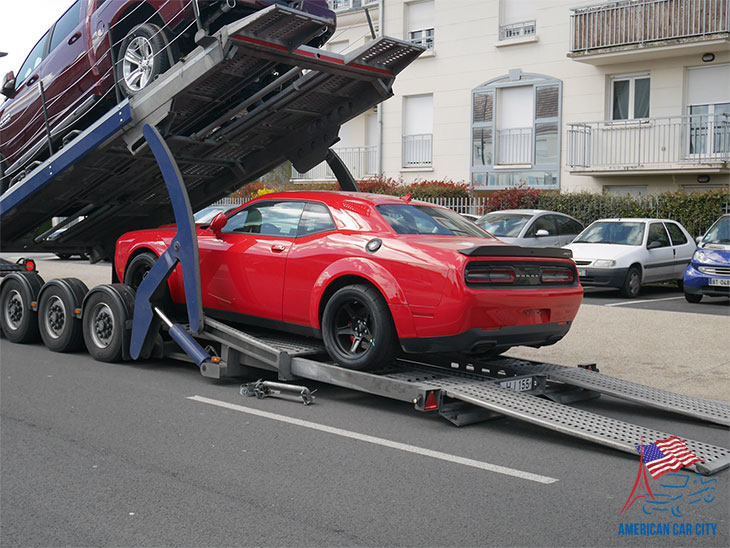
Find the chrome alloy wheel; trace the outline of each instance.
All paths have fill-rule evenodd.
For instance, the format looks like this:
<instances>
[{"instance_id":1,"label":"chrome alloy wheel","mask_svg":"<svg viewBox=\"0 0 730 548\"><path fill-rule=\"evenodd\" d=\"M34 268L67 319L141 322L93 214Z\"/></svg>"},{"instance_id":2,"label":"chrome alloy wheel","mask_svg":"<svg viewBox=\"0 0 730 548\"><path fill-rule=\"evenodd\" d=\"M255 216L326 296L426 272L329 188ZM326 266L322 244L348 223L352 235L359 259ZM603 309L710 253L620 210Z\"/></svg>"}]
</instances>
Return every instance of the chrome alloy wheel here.
<instances>
[{"instance_id":1,"label":"chrome alloy wheel","mask_svg":"<svg viewBox=\"0 0 730 548\"><path fill-rule=\"evenodd\" d=\"M92 325L91 336L94 343L98 348L106 348L111 344L113 337L115 324L113 314L109 306L106 303L102 302L96 305L92 311Z\"/></svg>"},{"instance_id":2,"label":"chrome alloy wheel","mask_svg":"<svg viewBox=\"0 0 730 548\"><path fill-rule=\"evenodd\" d=\"M25 311L22 297L17 290L11 290L8 295L3 313L4 313L6 324L13 329L16 330L20 328Z\"/></svg>"},{"instance_id":3,"label":"chrome alloy wheel","mask_svg":"<svg viewBox=\"0 0 730 548\"><path fill-rule=\"evenodd\" d=\"M127 87L135 93L141 90L150 82L153 72L154 56L154 51L151 42L145 37L141 36L137 36L127 46L122 64L124 81Z\"/></svg>"},{"instance_id":4,"label":"chrome alloy wheel","mask_svg":"<svg viewBox=\"0 0 730 548\"><path fill-rule=\"evenodd\" d=\"M46 313L43 318L45 332L54 339L56 339L62 335L68 319L67 312L63 302L59 297L54 295L49 299Z\"/></svg>"}]
</instances>

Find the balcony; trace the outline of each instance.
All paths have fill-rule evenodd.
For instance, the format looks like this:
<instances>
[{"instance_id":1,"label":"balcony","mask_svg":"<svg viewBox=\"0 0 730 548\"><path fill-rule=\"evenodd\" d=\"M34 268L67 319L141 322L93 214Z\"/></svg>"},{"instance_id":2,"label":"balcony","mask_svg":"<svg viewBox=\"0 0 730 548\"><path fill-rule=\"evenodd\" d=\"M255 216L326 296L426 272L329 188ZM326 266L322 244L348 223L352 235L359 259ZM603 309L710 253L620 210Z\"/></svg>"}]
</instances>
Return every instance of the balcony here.
<instances>
[{"instance_id":1,"label":"balcony","mask_svg":"<svg viewBox=\"0 0 730 548\"><path fill-rule=\"evenodd\" d=\"M402 168L421 168L425 167L430 168L432 165L432 134L419 134L415 135L407 135L402 137Z\"/></svg>"},{"instance_id":2,"label":"balcony","mask_svg":"<svg viewBox=\"0 0 730 548\"><path fill-rule=\"evenodd\" d=\"M341 12L365 8L368 7L376 7L378 4L378 0L328 0L329 8L336 12Z\"/></svg>"},{"instance_id":3,"label":"balcony","mask_svg":"<svg viewBox=\"0 0 730 548\"><path fill-rule=\"evenodd\" d=\"M730 27L728 23L728 0L619 0L619 1L571 9L571 42L569 56L575 60L597 65L617 62L619 57L630 55L632 61L655 59L672 55L702 54L710 47L716 46L725 47L730 43Z\"/></svg>"},{"instance_id":4,"label":"balcony","mask_svg":"<svg viewBox=\"0 0 730 548\"><path fill-rule=\"evenodd\" d=\"M355 179L361 179L370 177L376 175L377 165L377 147L371 146L369 147L353 147L332 149L338 154L350 171ZM336 178L325 161L305 173L301 173L294 169L292 171L292 182L298 182L323 181L334 181Z\"/></svg>"},{"instance_id":5,"label":"balcony","mask_svg":"<svg viewBox=\"0 0 730 548\"><path fill-rule=\"evenodd\" d=\"M640 120L604 121L568 124L567 162L572 173L588 175L627 175L669 173L729 173L728 164L730 160L730 115L723 114L649 118Z\"/></svg>"},{"instance_id":6,"label":"balcony","mask_svg":"<svg viewBox=\"0 0 730 548\"><path fill-rule=\"evenodd\" d=\"M532 127L526 128L514 128L497 130L496 134L497 138L496 147L496 166L527 165L532 164L532 152L533 134Z\"/></svg>"}]
</instances>

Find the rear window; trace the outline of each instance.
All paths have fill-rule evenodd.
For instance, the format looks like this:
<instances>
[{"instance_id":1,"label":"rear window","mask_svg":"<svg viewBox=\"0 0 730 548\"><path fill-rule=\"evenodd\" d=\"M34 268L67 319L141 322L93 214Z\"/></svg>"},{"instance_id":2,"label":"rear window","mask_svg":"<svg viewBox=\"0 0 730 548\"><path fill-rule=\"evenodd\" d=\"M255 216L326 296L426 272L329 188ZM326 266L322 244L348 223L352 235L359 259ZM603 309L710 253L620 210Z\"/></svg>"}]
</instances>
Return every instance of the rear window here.
<instances>
[{"instance_id":1,"label":"rear window","mask_svg":"<svg viewBox=\"0 0 730 548\"><path fill-rule=\"evenodd\" d=\"M376 206L377 210L393 229L399 234L410 234L433 235L478 237L487 238L491 236L478 226L451 210L429 206L408 204L384 204Z\"/></svg>"},{"instance_id":2,"label":"rear window","mask_svg":"<svg viewBox=\"0 0 730 548\"><path fill-rule=\"evenodd\" d=\"M533 215L521 214L489 213L476 221L477 224L482 227L488 232L494 236L499 237L518 237L522 229Z\"/></svg>"}]
</instances>

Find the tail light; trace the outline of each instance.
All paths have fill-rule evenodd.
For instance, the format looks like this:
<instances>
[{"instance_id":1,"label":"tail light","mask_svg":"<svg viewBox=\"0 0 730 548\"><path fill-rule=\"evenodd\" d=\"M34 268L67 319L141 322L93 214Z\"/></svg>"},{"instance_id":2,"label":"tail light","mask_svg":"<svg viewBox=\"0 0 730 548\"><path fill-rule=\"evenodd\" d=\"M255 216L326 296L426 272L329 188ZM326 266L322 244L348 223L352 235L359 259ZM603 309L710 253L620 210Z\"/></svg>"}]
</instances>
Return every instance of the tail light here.
<instances>
[{"instance_id":1,"label":"tail light","mask_svg":"<svg viewBox=\"0 0 730 548\"><path fill-rule=\"evenodd\" d=\"M468 283L505 284L510 284L514 282L515 278L515 274L513 269L508 267L478 267L468 269L465 274L465 278Z\"/></svg>"},{"instance_id":2,"label":"tail light","mask_svg":"<svg viewBox=\"0 0 730 548\"><path fill-rule=\"evenodd\" d=\"M36 267L34 260L30 259L26 259L24 262L25 270L31 272L35 271Z\"/></svg>"},{"instance_id":3,"label":"tail light","mask_svg":"<svg viewBox=\"0 0 730 548\"><path fill-rule=\"evenodd\" d=\"M543 283L571 283L574 279L574 273L572 269L564 268L551 268L547 269L541 269L540 274L540 281Z\"/></svg>"}]
</instances>

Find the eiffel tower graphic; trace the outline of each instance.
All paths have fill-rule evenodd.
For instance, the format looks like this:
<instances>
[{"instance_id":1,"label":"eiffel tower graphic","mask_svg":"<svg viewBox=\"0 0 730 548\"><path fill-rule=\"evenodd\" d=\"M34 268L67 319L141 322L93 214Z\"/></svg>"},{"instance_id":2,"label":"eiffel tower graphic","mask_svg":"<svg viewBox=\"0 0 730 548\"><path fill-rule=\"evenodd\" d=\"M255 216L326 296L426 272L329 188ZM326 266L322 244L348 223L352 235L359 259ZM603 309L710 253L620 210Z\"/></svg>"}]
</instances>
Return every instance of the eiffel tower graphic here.
<instances>
[{"instance_id":1,"label":"eiffel tower graphic","mask_svg":"<svg viewBox=\"0 0 730 548\"><path fill-rule=\"evenodd\" d=\"M640 499L645 498L656 500L650 487L646 473L646 468L643 461L644 451L643 436L641 439L640 453L639 468L635 482L627 500L619 514L620 516L633 505L633 503ZM640 487L642 481L648 492L648 494L635 495L636 490Z\"/></svg>"}]
</instances>

